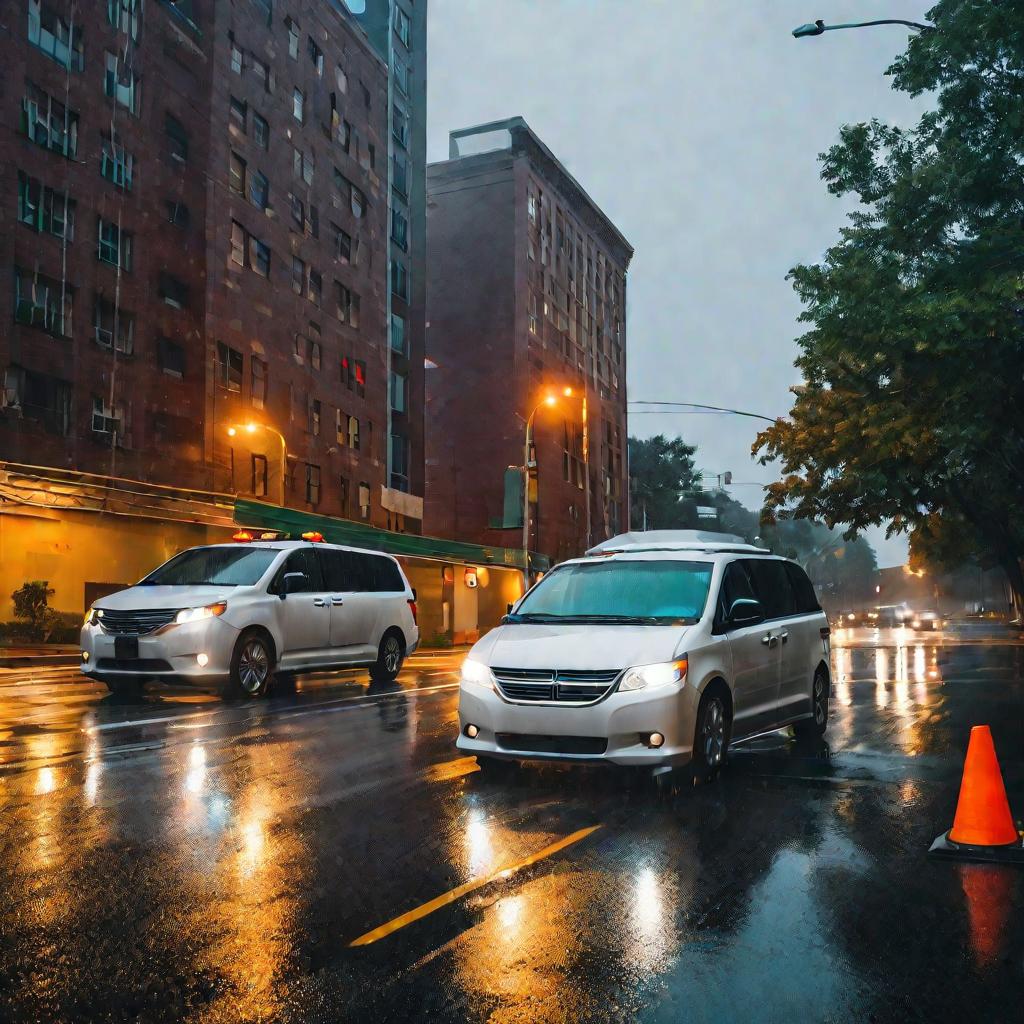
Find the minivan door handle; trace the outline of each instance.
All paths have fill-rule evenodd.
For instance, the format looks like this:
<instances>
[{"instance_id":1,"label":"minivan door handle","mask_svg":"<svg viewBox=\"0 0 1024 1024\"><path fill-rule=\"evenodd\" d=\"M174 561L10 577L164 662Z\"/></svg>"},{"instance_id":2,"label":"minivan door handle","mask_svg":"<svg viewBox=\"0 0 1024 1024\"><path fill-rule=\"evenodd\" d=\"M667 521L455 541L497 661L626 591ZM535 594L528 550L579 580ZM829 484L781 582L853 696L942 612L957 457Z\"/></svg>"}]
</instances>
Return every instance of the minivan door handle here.
<instances>
[{"instance_id":1,"label":"minivan door handle","mask_svg":"<svg viewBox=\"0 0 1024 1024\"><path fill-rule=\"evenodd\" d=\"M787 643L789 636L788 631L783 631L779 636L783 644Z\"/></svg>"},{"instance_id":2,"label":"minivan door handle","mask_svg":"<svg viewBox=\"0 0 1024 1024\"><path fill-rule=\"evenodd\" d=\"M315 597L312 602L314 606L321 607L326 607L327 603L325 599L319 597Z\"/></svg>"},{"instance_id":3,"label":"minivan door handle","mask_svg":"<svg viewBox=\"0 0 1024 1024\"><path fill-rule=\"evenodd\" d=\"M343 598L339 596L332 596L331 602L333 606L343 606L344 602Z\"/></svg>"},{"instance_id":4,"label":"minivan door handle","mask_svg":"<svg viewBox=\"0 0 1024 1024\"><path fill-rule=\"evenodd\" d=\"M761 643L771 649L778 645L778 638L770 634L766 634L761 639Z\"/></svg>"}]
</instances>

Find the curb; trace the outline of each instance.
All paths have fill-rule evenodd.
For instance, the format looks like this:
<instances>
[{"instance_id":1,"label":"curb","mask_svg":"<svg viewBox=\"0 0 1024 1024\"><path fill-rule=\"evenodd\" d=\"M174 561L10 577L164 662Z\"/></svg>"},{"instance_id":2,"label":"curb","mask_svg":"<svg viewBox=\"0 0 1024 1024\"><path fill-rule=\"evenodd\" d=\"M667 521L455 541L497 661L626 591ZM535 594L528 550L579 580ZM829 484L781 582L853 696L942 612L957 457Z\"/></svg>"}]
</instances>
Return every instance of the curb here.
<instances>
[{"instance_id":1,"label":"curb","mask_svg":"<svg viewBox=\"0 0 1024 1024\"><path fill-rule=\"evenodd\" d=\"M76 665L80 663L80 654L53 654L51 655L28 655L7 657L0 654L0 668L25 668Z\"/></svg>"}]
</instances>

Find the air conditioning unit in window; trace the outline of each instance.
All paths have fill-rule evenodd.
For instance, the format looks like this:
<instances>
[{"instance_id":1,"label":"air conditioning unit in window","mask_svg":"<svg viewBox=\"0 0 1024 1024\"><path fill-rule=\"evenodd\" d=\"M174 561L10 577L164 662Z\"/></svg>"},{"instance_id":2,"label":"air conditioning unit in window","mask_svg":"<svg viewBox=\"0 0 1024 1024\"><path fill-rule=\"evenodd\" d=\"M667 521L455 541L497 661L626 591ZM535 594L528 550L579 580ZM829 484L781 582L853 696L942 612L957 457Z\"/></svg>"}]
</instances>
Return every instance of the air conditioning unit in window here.
<instances>
[{"instance_id":1,"label":"air conditioning unit in window","mask_svg":"<svg viewBox=\"0 0 1024 1024\"><path fill-rule=\"evenodd\" d=\"M22 412L20 397L17 387L11 386L5 386L0 393L0 409L11 411L20 416Z\"/></svg>"},{"instance_id":2,"label":"air conditioning unit in window","mask_svg":"<svg viewBox=\"0 0 1024 1024\"><path fill-rule=\"evenodd\" d=\"M95 339L97 343L105 347L110 348L113 343L113 330L103 328L97 325L95 328Z\"/></svg>"}]
</instances>

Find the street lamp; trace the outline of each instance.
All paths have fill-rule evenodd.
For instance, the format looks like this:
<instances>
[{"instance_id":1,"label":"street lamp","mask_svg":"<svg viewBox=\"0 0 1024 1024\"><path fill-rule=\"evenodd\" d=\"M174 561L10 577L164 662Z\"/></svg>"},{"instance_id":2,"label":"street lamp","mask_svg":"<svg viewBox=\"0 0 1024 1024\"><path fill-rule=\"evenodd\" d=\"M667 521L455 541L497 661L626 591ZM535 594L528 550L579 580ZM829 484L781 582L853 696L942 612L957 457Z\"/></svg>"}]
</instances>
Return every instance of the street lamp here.
<instances>
[{"instance_id":1,"label":"street lamp","mask_svg":"<svg viewBox=\"0 0 1024 1024\"><path fill-rule=\"evenodd\" d=\"M523 474L524 493L523 498L523 536L522 541L524 561L524 590L529 587L529 488L530 440L531 428L537 412L544 407L555 407L559 400L553 392L548 392L544 397L534 408L527 418L525 428ZM566 389L564 393L571 393L571 389Z\"/></svg>"},{"instance_id":2,"label":"street lamp","mask_svg":"<svg viewBox=\"0 0 1024 1024\"><path fill-rule=\"evenodd\" d=\"M285 480L287 469L287 448L284 436L274 428L267 425L249 422L242 425L232 425L227 428L228 437L235 438L241 431L251 435L261 431L274 435L279 440L281 457L280 472L280 496L279 505L284 508L285 502Z\"/></svg>"},{"instance_id":3,"label":"street lamp","mask_svg":"<svg viewBox=\"0 0 1024 1024\"><path fill-rule=\"evenodd\" d=\"M901 19L884 19L855 23L847 23L832 25L827 25L820 19L812 23L807 23L799 26L792 31L792 35L796 38L810 37L820 35L827 31L861 28L882 25L902 25L922 32L934 30L935 26Z\"/></svg>"}]
</instances>

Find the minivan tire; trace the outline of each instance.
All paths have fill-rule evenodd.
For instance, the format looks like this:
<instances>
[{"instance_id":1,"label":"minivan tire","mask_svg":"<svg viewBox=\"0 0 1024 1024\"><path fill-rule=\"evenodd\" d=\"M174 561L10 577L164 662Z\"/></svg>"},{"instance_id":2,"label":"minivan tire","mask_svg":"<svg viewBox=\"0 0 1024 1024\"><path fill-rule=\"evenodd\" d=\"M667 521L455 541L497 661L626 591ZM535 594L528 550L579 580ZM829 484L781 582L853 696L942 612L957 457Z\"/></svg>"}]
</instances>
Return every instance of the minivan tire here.
<instances>
[{"instance_id":1,"label":"minivan tire","mask_svg":"<svg viewBox=\"0 0 1024 1024\"><path fill-rule=\"evenodd\" d=\"M405 654L405 646L403 638L397 630L391 629L384 633L380 643L377 661L371 666L370 673L372 680L380 682L386 682L393 681L398 675L403 665Z\"/></svg>"},{"instance_id":2,"label":"minivan tire","mask_svg":"<svg viewBox=\"0 0 1024 1024\"><path fill-rule=\"evenodd\" d=\"M228 695L248 699L254 699L264 696L268 691L274 676L274 657L273 646L267 635L260 629L248 629L241 634L236 643L231 659L228 689Z\"/></svg>"},{"instance_id":3,"label":"minivan tire","mask_svg":"<svg viewBox=\"0 0 1024 1024\"><path fill-rule=\"evenodd\" d=\"M704 693L701 698L697 713L691 769L695 782L710 781L717 776L726 759L731 729L728 702L719 688L713 688Z\"/></svg>"},{"instance_id":4,"label":"minivan tire","mask_svg":"<svg viewBox=\"0 0 1024 1024\"><path fill-rule=\"evenodd\" d=\"M827 674L823 668L819 667L813 677L811 696L812 715L793 724L794 732L798 737L820 737L824 735L827 727L829 711L829 690L830 686Z\"/></svg>"}]
</instances>

